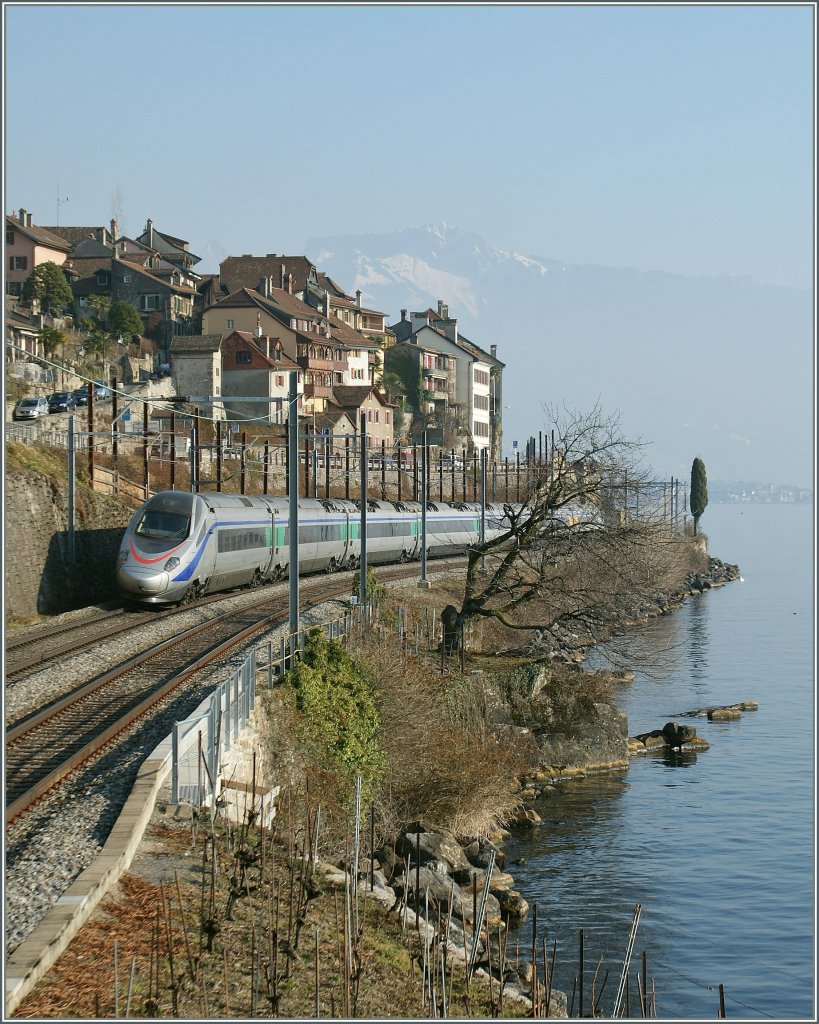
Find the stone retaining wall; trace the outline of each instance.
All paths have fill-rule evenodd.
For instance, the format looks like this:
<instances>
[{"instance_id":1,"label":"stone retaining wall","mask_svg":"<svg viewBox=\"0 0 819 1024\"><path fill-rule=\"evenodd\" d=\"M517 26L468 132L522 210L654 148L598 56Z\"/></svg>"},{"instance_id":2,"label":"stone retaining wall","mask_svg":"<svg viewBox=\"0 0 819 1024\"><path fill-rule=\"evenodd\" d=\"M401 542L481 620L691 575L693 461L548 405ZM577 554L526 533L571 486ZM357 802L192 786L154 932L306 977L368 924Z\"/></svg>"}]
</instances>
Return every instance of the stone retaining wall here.
<instances>
[{"instance_id":1,"label":"stone retaining wall","mask_svg":"<svg viewBox=\"0 0 819 1024\"><path fill-rule=\"evenodd\" d=\"M63 479L13 472L6 476L4 513L6 614L22 619L38 614L54 614L112 599L116 596L115 563L120 540L133 511L114 499L95 494L80 486L75 487L75 564L69 563L67 482Z\"/></svg>"}]
</instances>

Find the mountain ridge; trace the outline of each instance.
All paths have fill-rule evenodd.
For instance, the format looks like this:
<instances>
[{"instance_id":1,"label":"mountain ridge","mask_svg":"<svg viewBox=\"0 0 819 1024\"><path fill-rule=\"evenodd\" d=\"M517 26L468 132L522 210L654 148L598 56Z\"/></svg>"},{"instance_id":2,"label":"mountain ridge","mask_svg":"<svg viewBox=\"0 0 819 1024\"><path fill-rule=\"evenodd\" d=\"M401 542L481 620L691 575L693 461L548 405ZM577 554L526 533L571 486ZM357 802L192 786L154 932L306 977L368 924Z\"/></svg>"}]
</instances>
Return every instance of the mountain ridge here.
<instances>
[{"instance_id":1,"label":"mountain ridge","mask_svg":"<svg viewBox=\"0 0 819 1024\"><path fill-rule=\"evenodd\" d=\"M807 432L811 430L812 293L808 289L759 284L748 276L689 276L668 271L569 263L491 246L481 235L444 223L375 234L328 236L309 240L304 250L312 261L351 293L361 288L363 303L387 313L394 324L403 308L410 312L445 302L465 335L485 349L498 343L498 357L505 362L504 401L514 403L504 414L504 449L544 427L543 406L566 405L583 411L599 398L606 412L620 412L625 432L651 440L649 460L658 473L685 478L696 455L721 478L758 477L799 480L806 487L813 474Z\"/></svg>"}]
</instances>

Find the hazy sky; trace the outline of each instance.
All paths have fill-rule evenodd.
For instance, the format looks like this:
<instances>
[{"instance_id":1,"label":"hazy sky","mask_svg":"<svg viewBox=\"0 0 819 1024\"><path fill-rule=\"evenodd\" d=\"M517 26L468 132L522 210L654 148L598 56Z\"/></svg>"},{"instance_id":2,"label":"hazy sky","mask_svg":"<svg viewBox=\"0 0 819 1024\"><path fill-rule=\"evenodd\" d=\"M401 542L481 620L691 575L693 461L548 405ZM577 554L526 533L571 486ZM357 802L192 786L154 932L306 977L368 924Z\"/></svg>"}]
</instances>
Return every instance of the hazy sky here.
<instances>
[{"instance_id":1,"label":"hazy sky","mask_svg":"<svg viewBox=\"0 0 819 1024\"><path fill-rule=\"evenodd\" d=\"M41 224L101 224L118 211L129 235L139 234L150 216L159 228L187 239L201 256L211 243L232 254L301 253L311 237L393 230L442 220L482 235L495 246L566 261L706 275L751 275L757 282L807 287L813 283L813 81L814 5L590 6L208 5L28 5L5 3L5 211L26 207Z\"/></svg>"}]
</instances>

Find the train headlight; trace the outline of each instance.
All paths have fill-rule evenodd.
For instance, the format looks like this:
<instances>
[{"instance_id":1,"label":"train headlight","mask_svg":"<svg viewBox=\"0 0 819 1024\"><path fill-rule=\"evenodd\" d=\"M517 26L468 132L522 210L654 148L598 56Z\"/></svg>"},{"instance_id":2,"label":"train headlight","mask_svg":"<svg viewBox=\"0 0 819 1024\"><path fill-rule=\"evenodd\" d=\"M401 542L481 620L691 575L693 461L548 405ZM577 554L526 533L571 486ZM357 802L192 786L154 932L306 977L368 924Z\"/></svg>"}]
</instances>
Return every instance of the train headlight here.
<instances>
[{"instance_id":1,"label":"train headlight","mask_svg":"<svg viewBox=\"0 0 819 1024\"><path fill-rule=\"evenodd\" d=\"M167 561L164 566L165 571L169 572L176 568L180 563L179 557L171 556Z\"/></svg>"},{"instance_id":2,"label":"train headlight","mask_svg":"<svg viewBox=\"0 0 819 1024\"><path fill-rule=\"evenodd\" d=\"M128 552L129 551L125 550L120 552L118 558L118 562L119 566L123 566L126 562L128 558Z\"/></svg>"}]
</instances>

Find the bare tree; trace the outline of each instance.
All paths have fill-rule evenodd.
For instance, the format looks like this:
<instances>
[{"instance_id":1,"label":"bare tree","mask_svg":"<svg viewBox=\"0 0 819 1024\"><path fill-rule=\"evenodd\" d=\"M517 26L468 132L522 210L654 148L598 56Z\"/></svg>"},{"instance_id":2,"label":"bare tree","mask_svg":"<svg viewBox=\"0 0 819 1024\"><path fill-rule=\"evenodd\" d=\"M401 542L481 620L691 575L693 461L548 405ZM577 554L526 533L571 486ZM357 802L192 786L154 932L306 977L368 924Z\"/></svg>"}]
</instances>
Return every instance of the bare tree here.
<instances>
[{"instance_id":1,"label":"bare tree","mask_svg":"<svg viewBox=\"0 0 819 1024\"><path fill-rule=\"evenodd\" d=\"M451 606L444 610L445 644L453 649L464 626L477 620L494 620L510 631L537 631L545 645L560 643L567 631L579 633L587 643L605 640L618 614L644 597L679 579L680 544L672 535L660 505L648 499L649 481L641 465L644 442L627 440L620 431L619 416L605 416L597 405L588 413L547 410L554 440L542 461L533 464L529 490L521 504L504 504L506 528L500 535L469 549L464 594L460 609Z\"/></svg>"}]
</instances>

